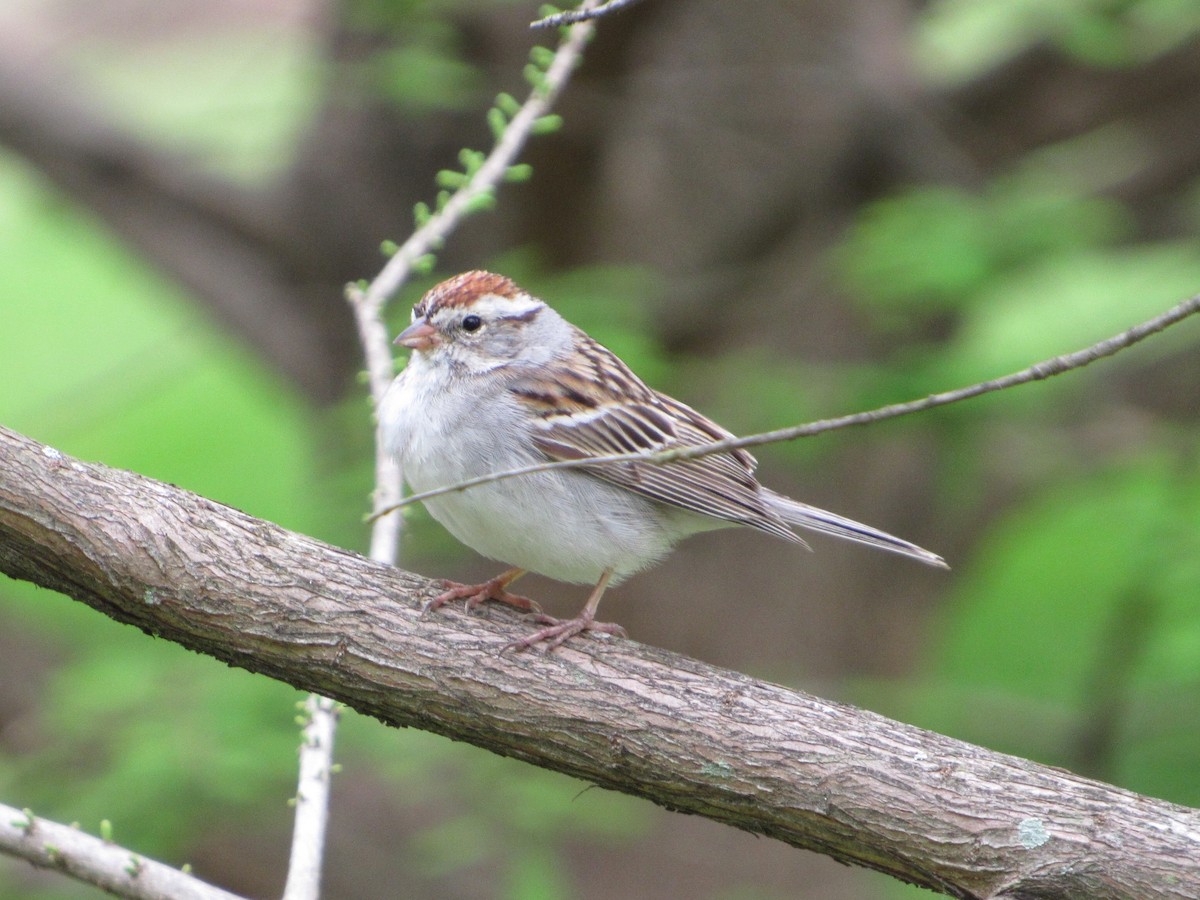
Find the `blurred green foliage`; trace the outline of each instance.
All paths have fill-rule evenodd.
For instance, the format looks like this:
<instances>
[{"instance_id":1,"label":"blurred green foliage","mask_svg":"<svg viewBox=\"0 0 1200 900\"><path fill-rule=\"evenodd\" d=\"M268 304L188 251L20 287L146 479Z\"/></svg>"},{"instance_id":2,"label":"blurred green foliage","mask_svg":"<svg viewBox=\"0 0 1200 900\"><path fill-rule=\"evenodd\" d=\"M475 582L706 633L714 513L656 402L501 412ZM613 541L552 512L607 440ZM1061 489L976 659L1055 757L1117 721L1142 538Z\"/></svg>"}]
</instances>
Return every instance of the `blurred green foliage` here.
<instances>
[{"instance_id":1,"label":"blurred green foliage","mask_svg":"<svg viewBox=\"0 0 1200 900\"><path fill-rule=\"evenodd\" d=\"M301 530L319 531L321 492L313 489L312 441L305 409L245 352L225 341L173 287L155 276L85 217L63 205L22 167L7 157L0 162L0 219L11 256L0 291L5 326L0 336L5 378L0 379L0 408L4 424L76 455L156 476ZM23 673L39 685L39 701L21 726L26 753L0 755L0 797L95 832L102 817L113 820L120 840L148 854L175 860L207 816L235 811L255 822L267 797L287 798L296 739L289 706L296 695L291 688L224 667L116 624L58 595L4 579L0 593L0 630L34 643L57 666ZM0 896L34 896L25 884L3 890L12 869L0 866ZM54 884L52 896L85 896L84 889Z\"/></svg>"},{"instance_id":2,"label":"blurred green foliage","mask_svg":"<svg viewBox=\"0 0 1200 900\"><path fill-rule=\"evenodd\" d=\"M899 717L1000 750L1062 766L1139 791L1193 805L1200 803L1200 792L1182 758L1196 752L1200 710L1194 694L1200 675L1196 646L1200 631L1200 601L1194 588L1200 542L1194 528L1196 504L1200 499L1200 471L1194 462L1183 468L1160 459L1140 459L1067 483L1018 507L999 521L958 580L925 674L906 689L891 711ZM1101 747L1094 740L1097 728L1107 730Z\"/></svg>"},{"instance_id":3,"label":"blurred green foliage","mask_svg":"<svg viewBox=\"0 0 1200 900\"><path fill-rule=\"evenodd\" d=\"M1133 66L1179 46L1200 32L1200 7L1189 0L936 0L926 6L914 43L915 54L930 79L950 83L968 80L1006 62L1029 47L1043 42L1092 66Z\"/></svg>"},{"instance_id":4,"label":"blurred green foliage","mask_svg":"<svg viewBox=\"0 0 1200 900\"><path fill-rule=\"evenodd\" d=\"M132 52L124 42L116 48L99 39L74 61L90 87L104 102L106 115L148 137L164 149L184 151L198 163L228 177L254 184L285 171L302 128L315 113L326 70L315 48L294 40L283 40L271 29L246 29L222 37L217 46L205 41L147 42Z\"/></svg>"}]
</instances>

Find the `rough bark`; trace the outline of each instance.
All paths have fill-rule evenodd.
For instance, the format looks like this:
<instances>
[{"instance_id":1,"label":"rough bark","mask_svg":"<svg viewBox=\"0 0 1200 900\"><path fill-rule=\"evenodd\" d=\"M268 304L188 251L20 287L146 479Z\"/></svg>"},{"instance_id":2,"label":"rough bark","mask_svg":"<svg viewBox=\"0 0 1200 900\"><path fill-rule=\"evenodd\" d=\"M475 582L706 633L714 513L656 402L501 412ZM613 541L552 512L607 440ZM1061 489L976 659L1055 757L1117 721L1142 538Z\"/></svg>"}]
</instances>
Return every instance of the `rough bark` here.
<instances>
[{"instance_id":1,"label":"rough bark","mask_svg":"<svg viewBox=\"0 0 1200 900\"><path fill-rule=\"evenodd\" d=\"M554 654L500 654L498 649L529 625L498 607L476 616L452 608L421 618L418 605L434 588L430 581L284 529L178 488L131 473L77 461L0 427L0 571L67 594L117 619L216 658L330 697L392 725L418 727L808 849L958 897L1192 898L1200 895L1200 812L1096 782L625 640L582 639Z\"/></svg>"}]
</instances>

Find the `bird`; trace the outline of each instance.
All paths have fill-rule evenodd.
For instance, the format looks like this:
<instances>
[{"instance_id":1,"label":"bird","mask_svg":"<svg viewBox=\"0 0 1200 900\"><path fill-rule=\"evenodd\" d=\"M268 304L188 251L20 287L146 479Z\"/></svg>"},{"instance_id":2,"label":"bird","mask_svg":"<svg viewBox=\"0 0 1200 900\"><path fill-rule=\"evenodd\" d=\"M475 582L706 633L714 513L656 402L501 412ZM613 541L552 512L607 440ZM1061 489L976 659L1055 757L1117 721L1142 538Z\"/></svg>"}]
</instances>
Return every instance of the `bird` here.
<instances>
[{"instance_id":1,"label":"bird","mask_svg":"<svg viewBox=\"0 0 1200 900\"><path fill-rule=\"evenodd\" d=\"M490 599L533 614L540 629L505 646L518 651L543 644L548 652L586 631L625 636L622 626L595 620L604 590L661 560L682 539L698 533L742 525L807 548L796 528L826 534L897 553L932 566L949 568L940 556L876 528L785 496L759 484L754 456L740 448L660 464L644 460L585 464L588 458L693 447L733 437L731 433L687 405L646 385L620 358L506 276L475 269L434 285L413 307L411 322L393 342L411 351L407 364L388 387L377 413L384 446L395 457L411 490L423 493L489 474L556 460L585 461L581 468L560 468L493 481L423 500L430 514L462 543L510 568L479 585L444 581L445 591L425 604L426 612L461 598L471 610ZM543 615L535 602L507 589L527 571L593 588L581 613L566 620Z\"/></svg>"}]
</instances>

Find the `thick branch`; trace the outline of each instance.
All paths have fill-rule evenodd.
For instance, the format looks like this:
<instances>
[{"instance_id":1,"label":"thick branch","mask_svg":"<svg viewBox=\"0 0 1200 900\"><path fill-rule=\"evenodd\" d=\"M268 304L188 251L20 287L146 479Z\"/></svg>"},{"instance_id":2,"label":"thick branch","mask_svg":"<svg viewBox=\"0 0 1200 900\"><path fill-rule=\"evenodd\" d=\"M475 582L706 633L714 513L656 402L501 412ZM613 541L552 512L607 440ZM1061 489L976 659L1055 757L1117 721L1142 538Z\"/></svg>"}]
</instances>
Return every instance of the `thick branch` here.
<instances>
[{"instance_id":1,"label":"thick branch","mask_svg":"<svg viewBox=\"0 0 1200 900\"><path fill-rule=\"evenodd\" d=\"M418 604L436 588L422 578L291 532L185 491L137 475L74 460L0 427L0 570L72 596L115 618L203 653L332 698L393 725L419 727L625 792L880 871L959 897L1200 897L1200 813L942 736L625 640L583 639L553 654L499 654L499 649L529 626L501 608L476 616L448 609L421 619Z\"/></svg>"}]
</instances>

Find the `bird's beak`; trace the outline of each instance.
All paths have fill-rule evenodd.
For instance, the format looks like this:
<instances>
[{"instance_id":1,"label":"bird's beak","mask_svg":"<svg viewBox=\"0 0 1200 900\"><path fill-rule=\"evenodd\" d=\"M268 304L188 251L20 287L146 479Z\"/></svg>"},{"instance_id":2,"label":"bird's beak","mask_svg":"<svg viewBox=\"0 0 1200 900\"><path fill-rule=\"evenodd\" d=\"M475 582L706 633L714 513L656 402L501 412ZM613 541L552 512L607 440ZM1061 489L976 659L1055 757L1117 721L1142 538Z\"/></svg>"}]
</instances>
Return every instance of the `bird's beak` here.
<instances>
[{"instance_id":1,"label":"bird's beak","mask_svg":"<svg viewBox=\"0 0 1200 900\"><path fill-rule=\"evenodd\" d=\"M441 338L438 330L423 318L414 322L397 336L394 343L419 351L426 351L441 343Z\"/></svg>"}]
</instances>

